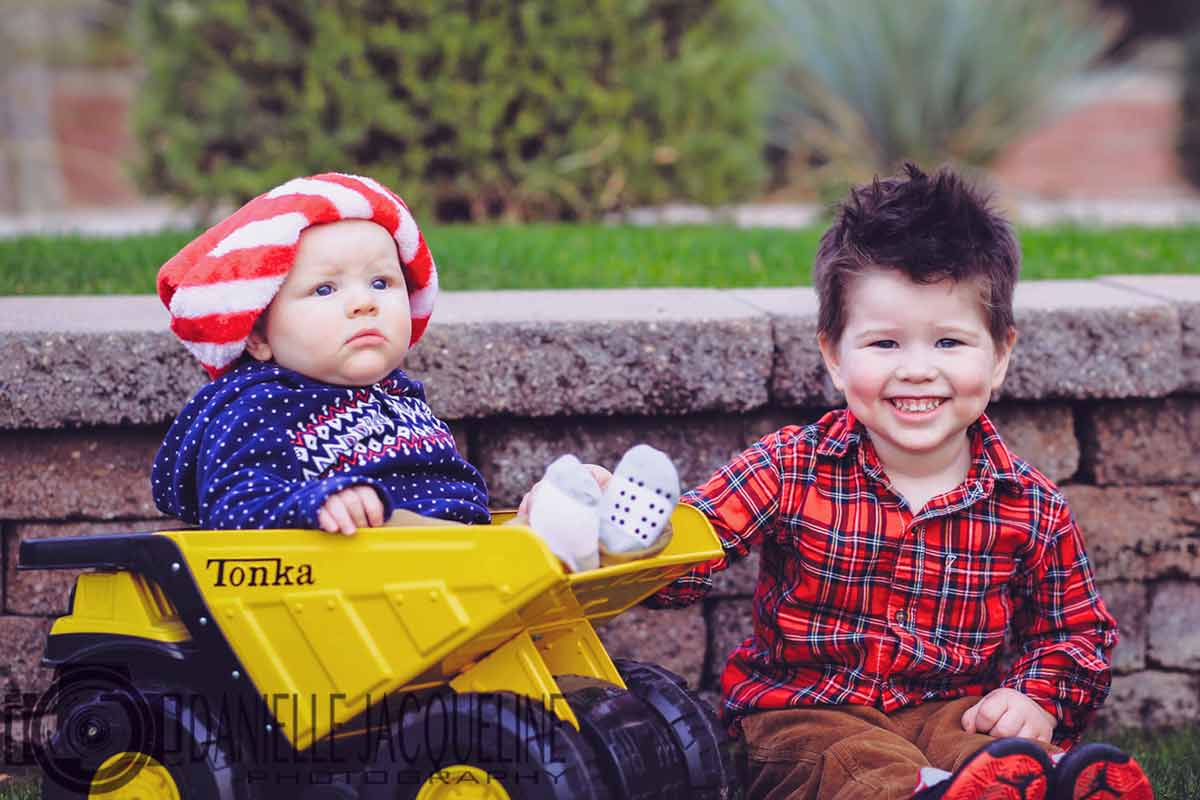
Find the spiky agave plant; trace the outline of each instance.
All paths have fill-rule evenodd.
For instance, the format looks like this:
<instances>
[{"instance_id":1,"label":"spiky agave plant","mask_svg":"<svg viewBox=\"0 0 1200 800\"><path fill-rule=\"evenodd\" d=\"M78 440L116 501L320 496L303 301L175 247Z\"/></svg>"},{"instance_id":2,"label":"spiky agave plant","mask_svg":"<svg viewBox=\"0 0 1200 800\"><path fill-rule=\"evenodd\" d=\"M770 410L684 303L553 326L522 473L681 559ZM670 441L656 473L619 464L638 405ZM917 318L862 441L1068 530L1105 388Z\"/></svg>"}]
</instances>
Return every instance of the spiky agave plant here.
<instances>
[{"instance_id":1,"label":"spiky agave plant","mask_svg":"<svg viewBox=\"0 0 1200 800\"><path fill-rule=\"evenodd\" d=\"M1101 50L1111 28L1085 15L1076 1L1062 0L771 0L782 53L770 130L773 144L789 152L811 155L839 180L852 180L908 159L927 164L950 160L969 165L984 165L1029 125L1056 84L1087 66Z\"/></svg>"}]
</instances>

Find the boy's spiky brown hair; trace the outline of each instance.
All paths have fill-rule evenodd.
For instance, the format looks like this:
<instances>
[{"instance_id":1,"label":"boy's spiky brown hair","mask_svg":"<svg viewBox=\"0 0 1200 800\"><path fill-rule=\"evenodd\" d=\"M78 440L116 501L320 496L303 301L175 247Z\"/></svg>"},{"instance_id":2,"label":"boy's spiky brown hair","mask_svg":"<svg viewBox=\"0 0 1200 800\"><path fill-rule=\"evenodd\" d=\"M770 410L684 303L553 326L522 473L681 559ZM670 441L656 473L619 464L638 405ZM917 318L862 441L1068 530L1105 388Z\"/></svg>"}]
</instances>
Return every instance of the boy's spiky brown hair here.
<instances>
[{"instance_id":1,"label":"boy's spiky brown hair","mask_svg":"<svg viewBox=\"0 0 1200 800\"><path fill-rule=\"evenodd\" d=\"M1020 249L1010 223L991 207L989 195L972 186L946 166L930 177L912 163L906 163L902 174L855 187L837 209L834 222L822 236L814 264L814 281L819 301L818 331L834 344L839 341L846 325L846 292L855 275L872 268L896 269L918 284L969 280L978 284L992 339L999 347L1013 327L1012 297L1020 266Z\"/></svg>"}]
</instances>

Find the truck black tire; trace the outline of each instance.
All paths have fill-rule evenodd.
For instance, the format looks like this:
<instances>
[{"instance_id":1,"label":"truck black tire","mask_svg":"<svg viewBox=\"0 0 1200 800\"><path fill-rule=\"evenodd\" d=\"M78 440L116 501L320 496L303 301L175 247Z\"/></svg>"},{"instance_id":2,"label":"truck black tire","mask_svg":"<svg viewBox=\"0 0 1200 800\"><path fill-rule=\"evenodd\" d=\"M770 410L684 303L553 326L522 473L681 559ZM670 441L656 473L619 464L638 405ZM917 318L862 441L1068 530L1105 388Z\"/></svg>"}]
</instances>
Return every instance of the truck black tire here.
<instances>
[{"instance_id":1,"label":"truck black tire","mask_svg":"<svg viewBox=\"0 0 1200 800\"><path fill-rule=\"evenodd\" d=\"M629 691L610 684L597 684L566 691L565 698L580 722L580 731L595 749L603 773L615 797L625 800L683 800L688 797L686 771L680 752L671 739L670 731L661 723L654 712Z\"/></svg>"},{"instance_id":2,"label":"truck black tire","mask_svg":"<svg viewBox=\"0 0 1200 800\"><path fill-rule=\"evenodd\" d=\"M55 682L43 696L44 710L54 713L58 727L36 751L43 775L42 800L83 800L127 787L127 791L172 791L183 800L248 800L250 793L237 764L222 750L207 718L189 700L191 693L182 688L131 680L126 669L103 664L80 664L61 669Z\"/></svg>"},{"instance_id":3,"label":"truck black tire","mask_svg":"<svg viewBox=\"0 0 1200 800\"><path fill-rule=\"evenodd\" d=\"M424 699L419 709L407 712L393 727L389 738L380 740L374 761L368 765L358 791L361 800L412 800L423 790L431 797L452 797L456 785L469 785L477 791L481 783L491 783L492 796L514 800L613 800L600 772L596 754L579 732L534 700L508 692L472 694L439 693Z\"/></svg>"},{"instance_id":4,"label":"truck black tire","mask_svg":"<svg viewBox=\"0 0 1200 800\"><path fill-rule=\"evenodd\" d=\"M688 797L692 800L732 800L741 796L741 782L736 767L733 743L707 703L688 690L686 681L675 673L654 664L626 659L615 659L614 663L631 693L652 709L668 728L686 766Z\"/></svg>"}]
</instances>

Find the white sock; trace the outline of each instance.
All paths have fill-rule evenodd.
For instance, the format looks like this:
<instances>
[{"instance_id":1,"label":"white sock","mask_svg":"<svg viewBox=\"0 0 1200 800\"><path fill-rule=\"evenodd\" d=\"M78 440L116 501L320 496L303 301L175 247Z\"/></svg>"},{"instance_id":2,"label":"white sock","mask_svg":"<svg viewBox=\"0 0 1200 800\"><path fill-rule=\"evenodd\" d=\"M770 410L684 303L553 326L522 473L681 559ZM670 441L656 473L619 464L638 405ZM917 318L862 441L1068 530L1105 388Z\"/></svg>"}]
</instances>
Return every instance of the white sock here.
<instances>
[{"instance_id":1,"label":"white sock","mask_svg":"<svg viewBox=\"0 0 1200 800\"><path fill-rule=\"evenodd\" d=\"M600 540L608 552L628 552L646 549L657 541L667 523L679 497L679 479L674 465L664 453L645 444L639 444L627 451L618 464L600 502Z\"/></svg>"},{"instance_id":2,"label":"white sock","mask_svg":"<svg viewBox=\"0 0 1200 800\"><path fill-rule=\"evenodd\" d=\"M599 486L591 472L573 455L564 455L554 461L547 469L535 495L531 498L529 511L530 527L546 541L552 552L574 572L597 568L599 564L597 507L601 496Z\"/></svg>"}]
</instances>

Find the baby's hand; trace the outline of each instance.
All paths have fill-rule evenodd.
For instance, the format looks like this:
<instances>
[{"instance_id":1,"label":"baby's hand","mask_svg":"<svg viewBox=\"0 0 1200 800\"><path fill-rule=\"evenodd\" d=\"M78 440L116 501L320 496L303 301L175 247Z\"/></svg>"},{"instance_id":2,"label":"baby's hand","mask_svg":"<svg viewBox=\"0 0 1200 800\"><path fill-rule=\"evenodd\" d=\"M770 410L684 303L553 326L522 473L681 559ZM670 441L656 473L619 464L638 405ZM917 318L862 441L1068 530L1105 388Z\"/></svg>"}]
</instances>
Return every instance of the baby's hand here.
<instances>
[{"instance_id":1,"label":"baby's hand","mask_svg":"<svg viewBox=\"0 0 1200 800\"><path fill-rule=\"evenodd\" d=\"M966 710L961 719L964 731L984 733L997 738L1018 737L1050 742L1057 719L1026 695L1016 690L1008 688L997 688Z\"/></svg>"},{"instance_id":2,"label":"baby's hand","mask_svg":"<svg viewBox=\"0 0 1200 800\"><path fill-rule=\"evenodd\" d=\"M340 532L345 535L353 535L358 527L371 527L383 525L384 519L384 507L375 489L366 485L352 486L328 496L323 506L318 512L318 521L322 530L329 532Z\"/></svg>"},{"instance_id":3,"label":"baby's hand","mask_svg":"<svg viewBox=\"0 0 1200 800\"><path fill-rule=\"evenodd\" d=\"M529 520L530 506L542 481L538 481L529 491L525 493L520 503L516 519ZM612 473L604 467L592 464L583 464L592 473L602 493L612 478Z\"/></svg>"}]
</instances>

